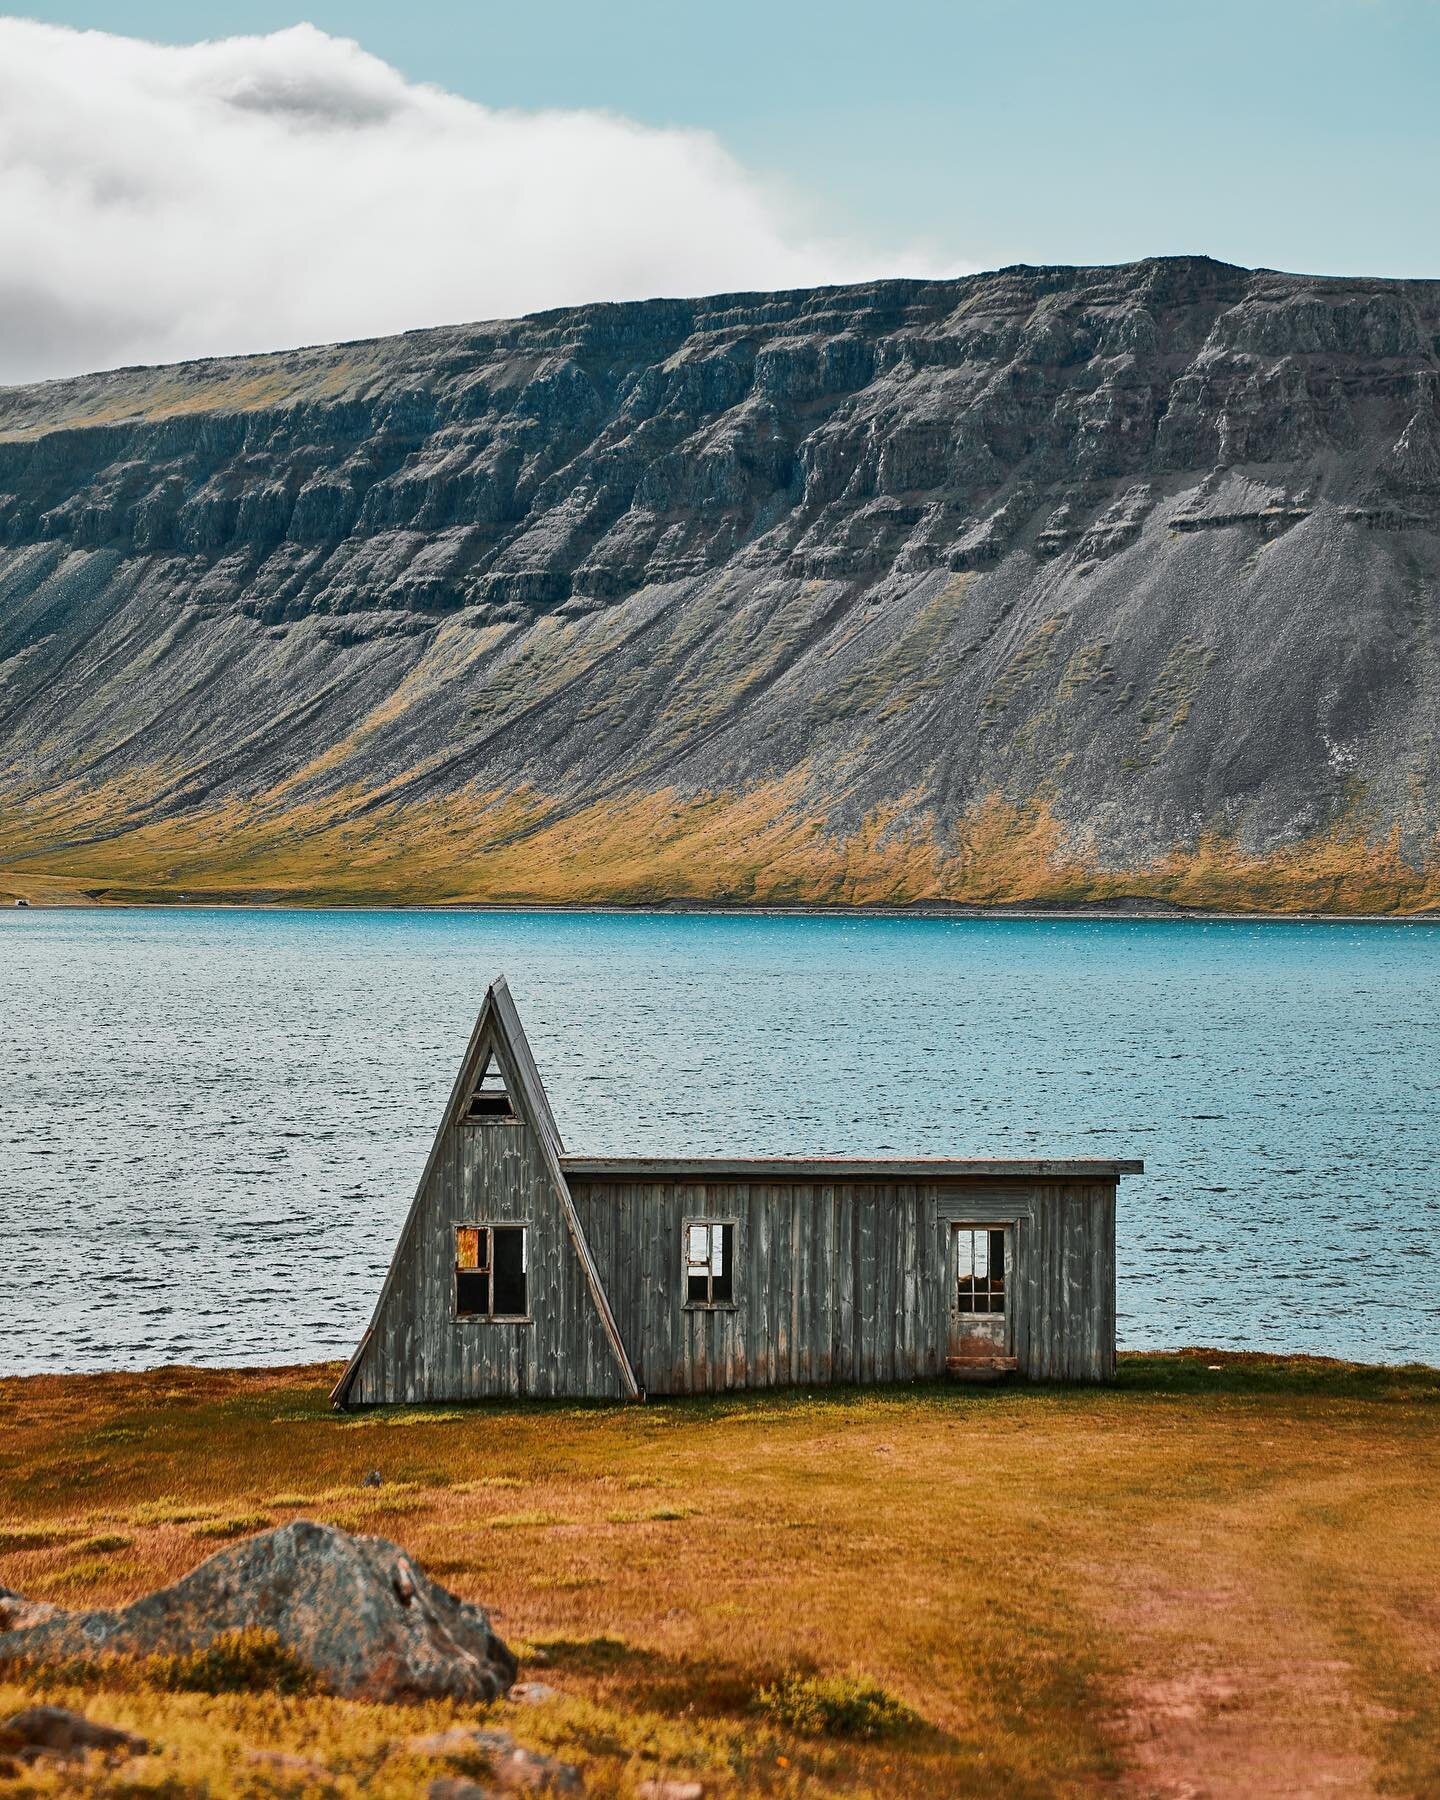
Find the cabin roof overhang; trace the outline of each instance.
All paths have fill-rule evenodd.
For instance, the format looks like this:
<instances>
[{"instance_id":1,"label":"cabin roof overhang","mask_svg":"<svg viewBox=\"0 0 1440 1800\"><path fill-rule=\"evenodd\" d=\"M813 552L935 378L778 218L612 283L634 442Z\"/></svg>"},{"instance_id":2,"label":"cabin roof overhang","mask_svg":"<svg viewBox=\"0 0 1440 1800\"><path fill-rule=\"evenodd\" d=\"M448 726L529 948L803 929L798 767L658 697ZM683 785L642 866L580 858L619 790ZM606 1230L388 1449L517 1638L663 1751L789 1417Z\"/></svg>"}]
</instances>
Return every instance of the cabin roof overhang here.
<instances>
[{"instance_id":1,"label":"cabin roof overhang","mask_svg":"<svg viewBox=\"0 0 1440 1800\"><path fill-rule=\"evenodd\" d=\"M989 1159L926 1157L887 1159L836 1157L629 1157L566 1155L560 1161L567 1177L582 1180L705 1180L888 1181L1003 1179L1020 1180L1074 1179L1106 1182L1145 1172L1143 1161L1136 1159Z\"/></svg>"}]
</instances>

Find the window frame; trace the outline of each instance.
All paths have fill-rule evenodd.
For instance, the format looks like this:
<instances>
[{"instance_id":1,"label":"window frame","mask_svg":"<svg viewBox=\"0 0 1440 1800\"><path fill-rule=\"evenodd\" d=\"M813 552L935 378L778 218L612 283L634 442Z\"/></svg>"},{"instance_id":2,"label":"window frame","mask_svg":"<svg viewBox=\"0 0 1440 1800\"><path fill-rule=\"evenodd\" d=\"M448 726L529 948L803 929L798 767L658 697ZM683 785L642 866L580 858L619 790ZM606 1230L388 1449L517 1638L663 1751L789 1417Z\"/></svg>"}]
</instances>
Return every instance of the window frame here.
<instances>
[{"instance_id":1,"label":"window frame","mask_svg":"<svg viewBox=\"0 0 1440 1800\"><path fill-rule=\"evenodd\" d=\"M735 1214L706 1213L686 1215L682 1218L680 1272L684 1311L721 1312L738 1310L740 1302L740 1269L742 1262L741 1219ZM717 1226L731 1231L731 1296L727 1299L691 1300L689 1292L689 1235L692 1228L702 1226L709 1228ZM709 1276L712 1294L714 1277L713 1270Z\"/></svg>"},{"instance_id":2,"label":"window frame","mask_svg":"<svg viewBox=\"0 0 1440 1800\"><path fill-rule=\"evenodd\" d=\"M463 1092L456 1113L456 1124L462 1128L494 1128L520 1126L523 1122L516 1100L515 1085L500 1054L498 1045L491 1042L478 1062L478 1071L474 1079ZM484 1090L484 1082L492 1063L498 1074L506 1107L505 1111L472 1113L471 1109Z\"/></svg>"},{"instance_id":3,"label":"window frame","mask_svg":"<svg viewBox=\"0 0 1440 1800\"><path fill-rule=\"evenodd\" d=\"M1008 1320L1010 1313L1010 1290L1013 1271L1012 1227L1010 1222L956 1218L948 1221L952 1250L950 1260L950 1311L957 1316ZM989 1303L983 1307L961 1305L960 1237L966 1232L971 1234L972 1246L975 1234L984 1233L987 1239L986 1254L986 1291L983 1297ZM1001 1241L1002 1260L997 1294L991 1261L993 1238L998 1236ZM977 1278L971 1273L972 1291L968 1297L972 1302L979 1297L973 1289ZM998 1307L992 1303L998 1298ZM972 1270L974 1263L972 1247Z\"/></svg>"},{"instance_id":4,"label":"window frame","mask_svg":"<svg viewBox=\"0 0 1440 1800\"><path fill-rule=\"evenodd\" d=\"M452 1273L452 1321L458 1324L478 1323L489 1324L533 1324L531 1304L531 1274L529 1256L531 1245L532 1219L522 1218L452 1219L450 1236ZM499 1313L494 1310L494 1233L496 1229L519 1229L522 1233L522 1266L525 1282L526 1311L522 1313ZM489 1276L488 1308L485 1312L471 1311L461 1312L459 1305L459 1278L462 1272L483 1272ZM488 1263L474 1271L462 1271L459 1259L458 1233L462 1230L477 1230L488 1234Z\"/></svg>"}]
</instances>

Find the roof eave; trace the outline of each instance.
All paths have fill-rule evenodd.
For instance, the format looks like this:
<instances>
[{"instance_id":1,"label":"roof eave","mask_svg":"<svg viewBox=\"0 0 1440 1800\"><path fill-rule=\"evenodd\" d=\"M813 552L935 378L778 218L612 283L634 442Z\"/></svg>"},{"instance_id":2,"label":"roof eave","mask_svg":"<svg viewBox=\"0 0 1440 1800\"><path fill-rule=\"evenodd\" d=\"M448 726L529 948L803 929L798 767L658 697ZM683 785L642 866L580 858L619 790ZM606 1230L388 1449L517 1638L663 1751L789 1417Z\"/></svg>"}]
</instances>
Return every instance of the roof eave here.
<instances>
[{"instance_id":1,"label":"roof eave","mask_svg":"<svg viewBox=\"0 0 1440 1800\"><path fill-rule=\"evenodd\" d=\"M596 1179L642 1176L686 1178L773 1177L778 1178L939 1180L973 1178L1012 1179L1117 1178L1145 1173L1142 1159L972 1158L728 1157L625 1157L570 1154L561 1159L566 1175Z\"/></svg>"}]
</instances>

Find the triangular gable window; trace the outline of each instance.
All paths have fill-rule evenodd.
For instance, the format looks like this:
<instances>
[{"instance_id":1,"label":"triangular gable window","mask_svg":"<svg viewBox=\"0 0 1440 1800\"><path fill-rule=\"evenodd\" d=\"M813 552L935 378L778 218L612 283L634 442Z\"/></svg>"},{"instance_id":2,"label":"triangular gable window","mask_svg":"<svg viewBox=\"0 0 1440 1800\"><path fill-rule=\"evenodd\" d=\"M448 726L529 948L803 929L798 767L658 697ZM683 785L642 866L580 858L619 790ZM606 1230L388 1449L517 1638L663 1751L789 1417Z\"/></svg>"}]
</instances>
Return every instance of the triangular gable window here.
<instances>
[{"instance_id":1,"label":"triangular gable window","mask_svg":"<svg viewBox=\"0 0 1440 1800\"><path fill-rule=\"evenodd\" d=\"M462 1123L516 1122L517 1115L503 1071L492 1046L487 1052L481 1066L481 1073L473 1088L462 1113Z\"/></svg>"}]
</instances>

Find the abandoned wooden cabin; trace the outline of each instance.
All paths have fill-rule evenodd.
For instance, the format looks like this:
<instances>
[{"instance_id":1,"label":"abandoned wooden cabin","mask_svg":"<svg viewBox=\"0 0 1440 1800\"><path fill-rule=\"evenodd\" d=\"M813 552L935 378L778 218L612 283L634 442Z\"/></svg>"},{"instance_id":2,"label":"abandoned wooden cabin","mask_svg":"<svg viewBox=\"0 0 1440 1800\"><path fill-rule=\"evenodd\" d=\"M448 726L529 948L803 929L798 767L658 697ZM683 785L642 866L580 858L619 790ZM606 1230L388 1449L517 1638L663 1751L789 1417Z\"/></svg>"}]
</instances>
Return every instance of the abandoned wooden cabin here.
<instances>
[{"instance_id":1,"label":"abandoned wooden cabin","mask_svg":"<svg viewBox=\"0 0 1440 1800\"><path fill-rule=\"evenodd\" d=\"M590 1157L566 1153L508 987L501 978L488 991L370 1323L332 1396L337 1407L508 1396L625 1398L795 1384L892 1382L1013 1370L1035 1379L1106 1381L1115 1371L1115 1206L1117 1178L1143 1170L1140 1161L791 1158Z\"/></svg>"}]
</instances>

